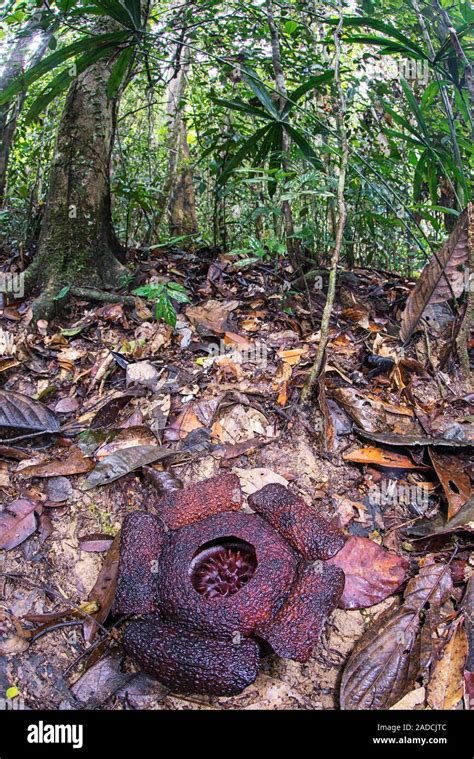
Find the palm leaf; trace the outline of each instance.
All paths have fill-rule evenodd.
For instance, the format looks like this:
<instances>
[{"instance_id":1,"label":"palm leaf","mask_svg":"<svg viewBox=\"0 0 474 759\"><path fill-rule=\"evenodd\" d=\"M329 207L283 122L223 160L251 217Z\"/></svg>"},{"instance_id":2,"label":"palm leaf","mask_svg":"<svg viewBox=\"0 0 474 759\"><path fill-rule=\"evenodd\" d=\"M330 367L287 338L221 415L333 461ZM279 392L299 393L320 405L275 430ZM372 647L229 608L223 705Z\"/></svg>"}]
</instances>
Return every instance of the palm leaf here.
<instances>
[{"instance_id":1,"label":"palm leaf","mask_svg":"<svg viewBox=\"0 0 474 759\"><path fill-rule=\"evenodd\" d=\"M316 168L322 169L322 165L321 161L316 154L310 144L297 129L286 123L285 122L284 128L293 141L299 148L308 162Z\"/></svg>"},{"instance_id":2,"label":"palm leaf","mask_svg":"<svg viewBox=\"0 0 474 759\"><path fill-rule=\"evenodd\" d=\"M429 131L422 112L412 90L403 76L401 76L400 79L401 85L408 103L413 114L414 115L419 127L423 134L426 141L429 142L430 138Z\"/></svg>"},{"instance_id":3,"label":"palm leaf","mask_svg":"<svg viewBox=\"0 0 474 759\"><path fill-rule=\"evenodd\" d=\"M384 101L384 107L387 112L398 125L406 129L415 139L428 147L432 148L429 134L423 133L416 129L403 117L393 109ZM389 130L384 130L388 133L389 133Z\"/></svg>"},{"instance_id":4,"label":"palm leaf","mask_svg":"<svg viewBox=\"0 0 474 759\"><path fill-rule=\"evenodd\" d=\"M107 95L109 99L115 98L118 92L120 86L128 70L135 51L135 46L131 45L122 51L113 65L109 79L107 83Z\"/></svg>"},{"instance_id":5,"label":"palm leaf","mask_svg":"<svg viewBox=\"0 0 474 759\"><path fill-rule=\"evenodd\" d=\"M409 136L403 132L388 128L383 129L385 135L392 137L396 140L402 140L416 148L421 149L429 149L423 141L417 138Z\"/></svg>"},{"instance_id":6,"label":"palm leaf","mask_svg":"<svg viewBox=\"0 0 474 759\"><path fill-rule=\"evenodd\" d=\"M260 139L265 136L267 131L272 128L272 124L266 124L248 138L237 152L225 165L217 183L220 184L224 184L228 179L233 170L242 163L245 158L256 148Z\"/></svg>"},{"instance_id":7,"label":"palm leaf","mask_svg":"<svg viewBox=\"0 0 474 759\"><path fill-rule=\"evenodd\" d=\"M281 116L283 118L291 111L293 107L304 94L313 89L332 80L334 77L334 70L328 70L322 74L311 77L288 95L288 100L282 111Z\"/></svg>"},{"instance_id":8,"label":"palm leaf","mask_svg":"<svg viewBox=\"0 0 474 759\"><path fill-rule=\"evenodd\" d=\"M451 36L448 36L445 41L436 54L434 61L435 62L446 59L455 52ZM457 30L456 35L459 41L474 28L474 23L470 23L465 26L461 29Z\"/></svg>"},{"instance_id":9,"label":"palm leaf","mask_svg":"<svg viewBox=\"0 0 474 759\"><path fill-rule=\"evenodd\" d=\"M131 18L136 29L140 29L142 25L141 22L141 4L140 0L124 0L124 4Z\"/></svg>"},{"instance_id":10,"label":"palm leaf","mask_svg":"<svg viewBox=\"0 0 474 759\"><path fill-rule=\"evenodd\" d=\"M243 113L261 118L271 119L272 118L266 111L240 101L234 101L213 97L210 99L216 104L232 110L238 111Z\"/></svg>"},{"instance_id":11,"label":"palm leaf","mask_svg":"<svg viewBox=\"0 0 474 759\"><path fill-rule=\"evenodd\" d=\"M244 78L249 87L259 100L270 115L276 120L280 120L281 116L272 99L270 91L265 86L257 74L248 67L244 67L245 74Z\"/></svg>"},{"instance_id":12,"label":"palm leaf","mask_svg":"<svg viewBox=\"0 0 474 759\"><path fill-rule=\"evenodd\" d=\"M93 0L94 5L101 11L101 15L108 16L119 22L119 23L128 28L134 29L138 29L140 24L136 26L130 13L118 0Z\"/></svg>"},{"instance_id":13,"label":"palm leaf","mask_svg":"<svg viewBox=\"0 0 474 759\"><path fill-rule=\"evenodd\" d=\"M352 27L350 28L365 27L380 32L393 39L398 40L402 45L416 53L421 57L427 59L428 57L423 49L395 27L391 24L386 23L368 16L350 16L344 18L344 27ZM338 26L339 19L328 19L328 23Z\"/></svg>"},{"instance_id":14,"label":"palm leaf","mask_svg":"<svg viewBox=\"0 0 474 759\"><path fill-rule=\"evenodd\" d=\"M257 151L254 160L254 166L260 166L271 151L275 136L276 131L281 131L281 125L277 123L272 125L262 141L260 146Z\"/></svg>"},{"instance_id":15,"label":"palm leaf","mask_svg":"<svg viewBox=\"0 0 474 759\"><path fill-rule=\"evenodd\" d=\"M38 116L45 108L56 96L69 87L73 79L67 69L58 74L49 85L34 101L30 107L26 116L26 122L30 123L35 120ZM103 47L82 56L75 63L75 67L77 75L81 73L94 63L102 58L112 54L116 46L112 45L113 46Z\"/></svg>"},{"instance_id":16,"label":"palm leaf","mask_svg":"<svg viewBox=\"0 0 474 759\"><path fill-rule=\"evenodd\" d=\"M87 51L91 52L91 48L100 48L104 47L108 48L112 45L118 45L128 39L130 33L123 31L100 35L92 38L88 37L77 41L58 51L56 51L29 69L23 74L19 76L7 87L0 94L0 105L10 101L20 92L24 90L44 75L64 62L80 53Z\"/></svg>"},{"instance_id":17,"label":"palm leaf","mask_svg":"<svg viewBox=\"0 0 474 759\"><path fill-rule=\"evenodd\" d=\"M406 57L418 60L429 60L425 54L420 54L411 47L408 47L389 38L381 37L376 35L358 34L356 35L351 35L347 38L348 42L355 42L367 45L374 45L385 48L380 54L404 53Z\"/></svg>"}]
</instances>

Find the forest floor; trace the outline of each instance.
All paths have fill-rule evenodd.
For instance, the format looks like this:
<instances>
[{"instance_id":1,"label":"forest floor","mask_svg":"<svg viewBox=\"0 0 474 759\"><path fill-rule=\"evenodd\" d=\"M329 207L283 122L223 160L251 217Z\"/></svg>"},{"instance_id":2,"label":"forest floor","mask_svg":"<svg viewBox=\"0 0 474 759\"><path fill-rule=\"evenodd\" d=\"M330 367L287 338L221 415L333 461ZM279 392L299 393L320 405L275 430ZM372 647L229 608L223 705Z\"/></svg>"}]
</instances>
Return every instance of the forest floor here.
<instances>
[{"instance_id":1,"label":"forest floor","mask_svg":"<svg viewBox=\"0 0 474 759\"><path fill-rule=\"evenodd\" d=\"M138 263L140 282L171 278L192 292L192 303L179 305L176 329L153 319L151 305L140 299L134 304L99 304L73 299L55 321L28 332L29 301L4 307L0 343L1 404L0 475L0 547L0 603L0 696L13 691L29 708L174 709L338 709L341 674L355 644L385 609L402 596L403 587L372 588L370 561L361 580L371 606L336 609L314 656L305 665L269 655L256 682L238 696L225 698L176 695L142 673L120 648L121 622L108 617L117 551L112 543L127 512L146 507L154 486L140 467L140 455L150 446L166 446L175 455L152 465L164 491L168 478L179 478L185 486L224 471L236 472L246 495L271 482L283 482L351 536L366 539L389 550L407 568L406 577L414 577L428 560L450 566L453 590L440 606L431 631L439 639L438 652L456 635L461 600L472 571L472 466L466 447L472 432L468 393L450 352L452 315L440 307L403 352L398 336L400 315L412 283L396 274L360 269L341 274L331 324L326 365L313 411L299 410L299 396L318 347L325 286L299 293L288 288L289 274L266 263L236 270L224 256L170 250ZM429 680L436 676L437 653L433 653L428 675L417 678L401 705L410 708L444 708ZM129 470L109 484L100 484L101 472L111 473L115 451L134 448ZM462 704L464 665L449 676L457 698L449 708ZM15 393L43 402L52 414L42 413ZM399 496L376 499L389 481ZM36 431L38 436L20 441L15 438Z\"/></svg>"}]
</instances>

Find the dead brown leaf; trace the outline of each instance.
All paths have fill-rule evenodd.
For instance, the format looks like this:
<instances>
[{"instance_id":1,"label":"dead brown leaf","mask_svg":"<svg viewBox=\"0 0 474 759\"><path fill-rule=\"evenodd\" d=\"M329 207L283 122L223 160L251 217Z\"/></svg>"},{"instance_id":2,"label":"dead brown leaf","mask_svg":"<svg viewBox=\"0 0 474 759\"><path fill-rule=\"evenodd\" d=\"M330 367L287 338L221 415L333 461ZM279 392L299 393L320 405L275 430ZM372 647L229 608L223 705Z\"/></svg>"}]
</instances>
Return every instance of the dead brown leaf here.
<instances>
[{"instance_id":1,"label":"dead brown leaf","mask_svg":"<svg viewBox=\"0 0 474 759\"><path fill-rule=\"evenodd\" d=\"M19 499L6 506L0 514L0 549L6 550L10 550L16 547L36 531L36 520L35 513L40 513L41 509L41 504L25 499Z\"/></svg>"},{"instance_id":2,"label":"dead brown leaf","mask_svg":"<svg viewBox=\"0 0 474 759\"><path fill-rule=\"evenodd\" d=\"M102 624L104 623L110 611L115 597L115 593L118 569L120 542L120 535L116 535L109 549L96 581L87 599L99 604L99 610L93 616L97 623ZM91 619L87 618L84 622L84 637L86 642L90 643L96 635L99 626Z\"/></svg>"},{"instance_id":3,"label":"dead brown leaf","mask_svg":"<svg viewBox=\"0 0 474 759\"><path fill-rule=\"evenodd\" d=\"M113 541L113 537L107 534L94 533L89 535L80 536L78 539L80 549L89 552L104 552L109 550Z\"/></svg>"},{"instance_id":4,"label":"dead brown leaf","mask_svg":"<svg viewBox=\"0 0 474 759\"><path fill-rule=\"evenodd\" d=\"M448 520L452 519L460 510L468 500L472 491L470 478L463 463L457 456L439 453L430 448L429 452L434 468L442 486L448 502Z\"/></svg>"},{"instance_id":5,"label":"dead brown leaf","mask_svg":"<svg viewBox=\"0 0 474 759\"><path fill-rule=\"evenodd\" d=\"M287 486L289 482L285 478L268 468L257 468L247 469L235 467L232 470L239 478L242 490L247 496L259 490L267 484L278 483Z\"/></svg>"},{"instance_id":6,"label":"dead brown leaf","mask_svg":"<svg viewBox=\"0 0 474 759\"><path fill-rule=\"evenodd\" d=\"M408 456L374 447L369 447L360 448L343 455L343 460L365 464L372 464L384 467L400 469L429 469L429 467L419 464L414 463Z\"/></svg>"},{"instance_id":7,"label":"dead brown leaf","mask_svg":"<svg viewBox=\"0 0 474 759\"><path fill-rule=\"evenodd\" d=\"M99 706L109 698L131 678L133 673L124 673L121 668L122 657L117 652L106 656L98 661L83 674L71 687L71 691L76 699L81 703L82 707L90 709Z\"/></svg>"},{"instance_id":8,"label":"dead brown leaf","mask_svg":"<svg viewBox=\"0 0 474 759\"><path fill-rule=\"evenodd\" d=\"M452 582L448 565L436 564L429 556L417 576L410 580L405 591L403 604L400 608L392 607L371 626L357 643L343 673L340 697L341 709L385 709L391 707L413 688L420 670L421 640L424 625L432 624L441 605L449 596L452 590ZM421 612L429 603L430 615L424 624ZM430 637L433 630L427 629L425 634Z\"/></svg>"},{"instance_id":9,"label":"dead brown leaf","mask_svg":"<svg viewBox=\"0 0 474 759\"><path fill-rule=\"evenodd\" d=\"M345 584L343 594L338 607L345 609L351 609L368 607L376 604L393 594L398 590L405 579L408 561L389 552L369 539L361 537L350 537L340 551L330 559L329 563L340 567L345 573Z\"/></svg>"},{"instance_id":10,"label":"dead brown leaf","mask_svg":"<svg viewBox=\"0 0 474 759\"><path fill-rule=\"evenodd\" d=\"M90 459L85 457L78 447L75 446L70 448L65 458L61 459L55 459L47 462L24 466L28 462L22 462L17 469L17 473L25 478L34 477L46 478L47 477L68 476L86 473L90 471L94 468L94 464Z\"/></svg>"},{"instance_id":11,"label":"dead brown leaf","mask_svg":"<svg viewBox=\"0 0 474 759\"><path fill-rule=\"evenodd\" d=\"M459 217L451 235L441 248L426 265L421 273L416 285L408 297L401 321L400 337L404 343L409 339L428 305L449 301L454 297L458 297L462 294L464 287L463 273L458 268L467 261L469 244L468 237L468 230L469 220L473 212L472 203Z\"/></svg>"},{"instance_id":12,"label":"dead brown leaf","mask_svg":"<svg viewBox=\"0 0 474 759\"><path fill-rule=\"evenodd\" d=\"M119 431L112 441L99 447L95 453L95 457L97 461L101 461L109 455L119 450L140 445L156 445L156 439L150 428L143 426L128 427Z\"/></svg>"},{"instance_id":13,"label":"dead brown leaf","mask_svg":"<svg viewBox=\"0 0 474 759\"><path fill-rule=\"evenodd\" d=\"M56 416L49 408L25 395L10 391L6 391L0 388L0 429L4 428L7 430L19 430L33 433L42 431L51 433L58 432L60 428L60 424ZM3 438L9 437L4 434Z\"/></svg>"},{"instance_id":14,"label":"dead brown leaf","mask_svg":"<svg viewBox=\"0 0 474 759\"><path fill-rule=\"evenodd\" d=\"M218 439L222 443L236 443L244 441L259 435L266 437L270 437L274 436L274 431L272 426L267 419L261 412L254 408L236 404L222 414L218 420L214 422L211 429L211 433L213 437Z\"/></svg>"},{"instance_id":15,"label":"dead brown leaf","mask_svg":"<svg viewBox=\"0 0 474 759\"><path fill-rule=\"evenodd\" d=\"M239 305L239 302L234 300L229 301L209 300L206 303L199 306L188 306L185 312L186 316L189 320L196 328L201 335L212 334L222 334L233 331L229 320L230 313Z\"/></svg>"},{"instance_id":16,"label":"dead brown leaf","mask_svg":"<svg viewBox=\"0 0 474 759\"><path fill-rule=\"evenodd\" d=\"M281 350L277 351L277 356L284 362L292 366L299 364L302 359L309 353L309 346L305 344L304 346L297 348L286 350Z\"/></svg>"},{"instance_id":17,"label":"dead brown leaf","mask_svg":"<svg viewBox=\"0 0 474 759\"><path fill-rule=\"evenodd\" d=\"M343 406L346 411L362 430L373 433L417 434L423 431L417 421L413 419L414 413L410 408L386 402L369 394L365 394L355 388L348 387L334 389L333 394L334 399Z\"/></svg>"},{"instance_id":18,"label":"dead brown leaf","mask_svg":"<svg viewBox=\"0 0 474 759\"><path fill-rule=\"evenodd\" d=\"M442 650L440 656L435 665L428 687L428 704L432 709L441 710L451 710L455 708L463 696L463 674L468 650L466 634L462 618L455 621L451 627L451 633L448 641Z\"/></svg>"}]
</instances>

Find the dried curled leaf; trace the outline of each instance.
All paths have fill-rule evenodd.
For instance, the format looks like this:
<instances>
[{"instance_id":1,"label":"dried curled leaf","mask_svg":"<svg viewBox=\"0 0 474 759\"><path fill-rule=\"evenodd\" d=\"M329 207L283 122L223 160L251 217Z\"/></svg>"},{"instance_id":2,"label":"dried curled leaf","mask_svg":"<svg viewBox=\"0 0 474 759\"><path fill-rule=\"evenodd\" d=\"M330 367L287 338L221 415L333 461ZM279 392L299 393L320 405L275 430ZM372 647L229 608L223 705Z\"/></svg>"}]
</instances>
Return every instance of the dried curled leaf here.
<instances>
[{"instance_id":1,"label":"dried curled leaf","mask_svg":"<svg viewBox=\"0 0 474 759\"><path fill-rule=\"evenodd\" d=\"M460 447L466 446L470 444L467 440L438 437L431 437L424 434L416 435L400 434L388 432L384 433L376 433L361 429L356 427L354 431L359 435L372 441L388 445L408 447L421 446L433 446Z\"/></svg>"},{"instance_id":2,"label":"dried curled leaf","mask_svg":"<svg viewBox=\"0 0 474 759\"><path fill-rule=\"evenodd\" d=\"M468 253L468 219L472 212L472 204L459 217L451 235L438 252L431 259L424 268L416 285L408 297L401 321L400 336L403 342L407 341L411 336L424 312L425 308L430 304L445 302L462 294L464 288L463 279L463 273L458 268L467 261Z\"/></svg>"},{"instance_id":3,"label":"dried curled leaf","mask_svg":"<svg viewBox=\"0 0 474 759\"><path fill-rule=\"evenodd\" d=\"M71 447L66 455L61 458L26 466L23 463L19 465L17 472L21 477L30 478L28 477L48 478L86 473L93 469L93 462L82 454L79 448Z\"/></svg>"},{"instance_id":4,"label":"dried curled leaf","mask_svg":"<svg viewBox=\"0 0 474 759\"><path fill-rule=\"evenodd\" d=\"M340 697L341 708L349 710L378 709L390 708L414 687L420 668L422 632L429 636L431 630L425 630L426 626L434 623L440 605L448 598L453 586L448 565L426 563L417 575L408 584L405 592L403 605L399 608L387 610L367 631L357 643L343 673ZM421 612L429 603L430 613L424 622Z\"/></svg>"},{"instance_id":5,"label":"dried curled leaf","mask_svg":"<svg viewBox=\"0 0 474 759\"><path fill-rule=\"evenodd\" d=\"M83 490L88 490L94 487L109 483L140 467L154 462L160 459L170 456L172 452L167 448L163 446L142 445L119 450L108 456L100 462L87 478L83 486Z\"/></svg>"},{"instance_id":6,"label":"dried curled leaf","mask_svg":"<svg viewBox=\"0 0 474 759\"><path fill-rule=\"evenodd\" d=\"M92 709L98 707L131 679L133 673L127 673L122 671L122 656L118 653L113 653L104 657L88 669L85 672L74 684L71 688L71 690L76 700L80 702L84 708Z\"/></svg>"},{"instance_id":7,"label":"dried curled leaf","mask_svg":"<svg viewBox=\"0 0 474 759\"><path fill-rule=\"evenodd\" d=\"M98 624L103 624L107 618L114 600L116 587L119 559L120 535L117 535L113 541L104 560L103 564L96 581L89 595L88 600L96 602L99 606L98 610L94 615L95 622L89 618L85 619L83 628L85 641L90 643L94 638L98 628Z\"/></svg>"},{"instance_id":8,"label":"dried curled leaf","mask_svg":"<svg viewBox=\"0 0 474 759\"><path fill-rule=\"evenodd\" d=\"M407 585L404 596L404 605L418 613L422 610L425 604L429 603L431 609L440 607L443 602L449 597L453 586L450 571L448 565L427 562L420 570L417 576L411 579Z\"/></svg>"},{"instance_id":9,"label":"dried curled leaf","mask_svg":"<svg viewBox=\"0 0 474 759\"><path fill-rule=\"evenodd\" d=\"M34 433L39 432L51 433L58 432L60 428L60 422L54 413L48 408L39 402L32 399L22 394L11 391L7 391L0 389L0 428Z\"/></svg>"},{"instance_id":10,"label":"dried curled leaf","mask_svg":"<svg viewBox=\"0 0 474 759\"><path fill-rule=\"evenodd\" d=\"M355 422L359 429L372 433L381 433L385 434L388 432L399 435L417 435L422 432L421 426L414 418L414 411L406 405L396 405L384 401L380 398L368 393L364 393L353 387L338 387L332 393L333 398L343 407L345 411Z\"/></svg>"},{"instance_id":11,"label":"dried curled leaf","mask_svg":"<svg viewBox=\"0 0 474 759\"><path fill-rule=\"evenodd\" d=\"M419 634L421 623L420 617L411 610L405 610L403 607L383 615L357 643L346 667L342 679L340 700L341 708L346 710L383 709L389 708L413 688L419 667Z\"/></svg>"}]
</instances>

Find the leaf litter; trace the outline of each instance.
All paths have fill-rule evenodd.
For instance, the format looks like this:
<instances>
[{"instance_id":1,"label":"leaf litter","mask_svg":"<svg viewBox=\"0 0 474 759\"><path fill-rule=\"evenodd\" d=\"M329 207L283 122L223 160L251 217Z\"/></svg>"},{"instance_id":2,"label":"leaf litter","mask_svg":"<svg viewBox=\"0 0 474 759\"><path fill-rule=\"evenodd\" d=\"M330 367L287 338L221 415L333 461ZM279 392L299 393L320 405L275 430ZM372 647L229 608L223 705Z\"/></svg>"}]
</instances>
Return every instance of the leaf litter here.
<instances>
[{"instance_id":1,"label":"leaf litter","mask_svg":"<svg viewBox=\"0 0 474 759\"><path fill-rule=\"evenodd\" d=\"M403 309L410 287L402 277L357 268L339 289L331 319L326 365L312 409L301 409L297 402L317 349L322 302L313 292L285 295L262 264L235 275L222 254L219 271L226 270L225 282L190 257L188 278L196 295L192 304L179 306L176 330L152 320L148 309L140 306L89 307L84 315L74 303L59 323L43 324L1 369L0 412L0 529L2 616L0 620L0 646L9 679L32 708L256 709L460 708L474 693L472 598L473 467L468 448L473 436L472 396L445 350L453 346L451 332L431 334L425 311L442 276L433 263ZM122 518L135 509L146 509L163 494L230 469L238 475L246 496L269 483L282 483L344 529L348 541L333 561L346 571L346 590L314 657L305 665L268 656L256 683L238 697L186 699L133 670L120 645L121 620L112 614ZM5 341L13 334L19 347L28 327L21 319L5 324ZM459 243L442 254L450 278L463 244L462 229ZM175 269L175 251L162 250L161 273ZM414 335L403 351L397 332L401 324L402 336ZM422 318L428 325L428 335L417 328Z\"/></svg>"}]
</instances>

